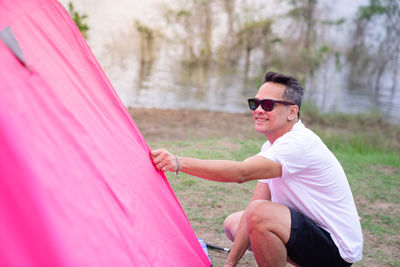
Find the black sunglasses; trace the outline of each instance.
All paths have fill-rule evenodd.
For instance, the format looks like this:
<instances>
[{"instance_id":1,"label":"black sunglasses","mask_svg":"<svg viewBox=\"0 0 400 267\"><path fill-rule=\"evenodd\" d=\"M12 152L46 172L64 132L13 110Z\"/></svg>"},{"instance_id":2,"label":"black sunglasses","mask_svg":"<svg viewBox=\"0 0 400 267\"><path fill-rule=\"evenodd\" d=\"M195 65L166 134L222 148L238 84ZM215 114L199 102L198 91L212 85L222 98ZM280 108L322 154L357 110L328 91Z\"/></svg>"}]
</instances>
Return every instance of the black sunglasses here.
<instances>
[{"instance_id":1,"label":"black sunglasses","mask_svg":"<svg viewBox=\"0 0 400 267\"><path fill-rule=\"evenodd\" d=\"M270 99L262 99L262 100L254 98L249 98L251 99L248 99L249 108L254 111L255 110L259 107L259 106L261 103L261 107L266 111L272 111L274 107L274 104L277 103L285 105L295 105L297 104L287 101L276 100Z\"/></svg>"}]
</instances>

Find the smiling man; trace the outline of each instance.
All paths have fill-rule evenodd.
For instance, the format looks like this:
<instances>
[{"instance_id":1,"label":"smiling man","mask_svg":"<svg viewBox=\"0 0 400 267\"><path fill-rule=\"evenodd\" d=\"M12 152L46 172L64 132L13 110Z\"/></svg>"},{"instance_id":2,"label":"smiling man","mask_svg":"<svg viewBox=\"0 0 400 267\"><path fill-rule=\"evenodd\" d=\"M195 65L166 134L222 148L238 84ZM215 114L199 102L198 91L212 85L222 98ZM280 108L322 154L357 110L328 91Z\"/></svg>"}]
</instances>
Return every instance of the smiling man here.
<instances>
[{"instance_id":1,"label":"smiling man","mask_svg":"<svg viewBox=\"0 0 400 267\"><path fill-rule=\"evenodd\" d=\"M235 266L247 249L251 249L259 266L285 266L288 261L300 266L348 266L361 259L363 243L361 228L354 200L345 174L339 162L318 136L304 126L300 119L300 109L304 90L295 78L270 71L265 77L265 81L254 98L247 99L252 112L256 131L264 134L267 140L258 154L241 162L222 160L205 160L186 157L178 157L163 149L150 152L153 162L158 170L165 171L183 172L199 177L219 182L235 182L240 183L258 179L252 198L246 210L237 212L227 217L224 223L224 229L227 236L234 242L224 266Z\"/></svg>"}]
</instances>

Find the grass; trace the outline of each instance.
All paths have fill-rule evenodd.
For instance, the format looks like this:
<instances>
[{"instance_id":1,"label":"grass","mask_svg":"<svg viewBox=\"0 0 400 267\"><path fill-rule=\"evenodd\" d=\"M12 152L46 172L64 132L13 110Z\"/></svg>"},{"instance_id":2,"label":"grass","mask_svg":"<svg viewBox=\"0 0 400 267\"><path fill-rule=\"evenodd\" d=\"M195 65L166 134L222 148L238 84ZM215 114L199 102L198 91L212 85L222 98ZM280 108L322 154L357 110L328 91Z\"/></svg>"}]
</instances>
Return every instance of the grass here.
<instances>
[{"instance_id":1,"label":"grass","mask_svg":"<svg viewBox=\"0 0 400 267\"><path fill-rule=\"evenodd\" d=\"M361 223L364 235L364 260L360 262L360 266L399 266L400 264L400 202L399 194L400 184L400 154L392 152L372 152L365 154L358 153L352 154L339 150L337 155L347 173L348 177L358 209L361 218Z\"/></svg>"},{"instance_id":2,"label":"grass","mask_svg":"<svg viewBox=\"0 0 400 267\"><path fill-rule=\"evenodd\" d=\"M304 122L319 135L340 161L347 175L359 213L364 237L363 260L354 266L400 266L400 260L400 131L398 126L388 125L378 116L369 116L335 114L327 116L304 112ZM225 236L222 228L224 219L231 213L245 209L252 194L256 182L241 184L217 183L182 174L177 176L169 172L168 178L198 237L202 238L207 242L230 248L231 243ZM176 154L208 159L220 159L243 160L257 153L265 140L261 137L241 138L227 137L222 134L211 138L189 138L185 140L147 141L152 148L158 148L163 147ZM227 256L226 252L221 252L209 250L214 267L222 266ZM251 252L246 252L238 266L256 266Z\"/></svg>"}]
</instances>

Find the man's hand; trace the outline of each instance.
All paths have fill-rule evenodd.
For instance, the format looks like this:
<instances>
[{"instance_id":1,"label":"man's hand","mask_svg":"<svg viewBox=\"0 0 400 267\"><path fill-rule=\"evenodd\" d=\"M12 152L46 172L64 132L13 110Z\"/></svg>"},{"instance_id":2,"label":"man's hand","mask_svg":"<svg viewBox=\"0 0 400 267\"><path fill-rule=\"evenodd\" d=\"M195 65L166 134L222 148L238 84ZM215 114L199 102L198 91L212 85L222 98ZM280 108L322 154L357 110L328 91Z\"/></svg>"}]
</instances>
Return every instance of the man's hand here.
<instances>
[{"instance_id":1,"label":"man's hand","mask_svg":"<svg viewBox=\"0 0 400 267\"><path fill-rule=\"evenodd\" d=\"M161 149L157 150L151 150L150 155L154 165L155 165L156 169L161 171L166 172L167 170L172 172L177 170L178 166L178 161L177 157L166 150L164 149Z\"/></svg>"}]
</instances>

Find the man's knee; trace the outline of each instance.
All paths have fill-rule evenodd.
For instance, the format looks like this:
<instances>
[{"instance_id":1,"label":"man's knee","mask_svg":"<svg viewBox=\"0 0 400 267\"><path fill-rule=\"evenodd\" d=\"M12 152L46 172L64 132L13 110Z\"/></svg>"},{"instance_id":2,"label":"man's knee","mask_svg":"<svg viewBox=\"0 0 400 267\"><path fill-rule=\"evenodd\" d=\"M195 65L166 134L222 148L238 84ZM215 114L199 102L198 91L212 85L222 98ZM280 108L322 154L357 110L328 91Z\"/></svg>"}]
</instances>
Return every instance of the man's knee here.
<instances>
[{"instance_id":1,"label":"man's knee","mask_svg":"<svg viewBox=\"0 0 400 267\"><path fill-rule=\"evenodd\" d=\"M239 211L228 216L224 221L224 231L228 238L233 241L238 227L240 222L241 217L243 213L243 211Z\"/></svg>"},{"instance_id":2,"label":"man's knee","mask_svg":"<svg viewBox=\"0 0 400 267\"><path fill-rule=\"evenodd\" d=\"M261 232L272 232L286 242L290 235L290 227L291 223L290 218L290 212L288 208L280 204L265 200L255 200L249 204L245 212L246 220L247 230L250 235L254 233Z\"/></svg>"},{"instance_id":3,"label":"man's knee","mask_svg":"<svg viewBox=\"0 0 400 267\"><path fill-rule=\"evenodd\" d=\"M247 228L249 233L252 231L257 229L261 227L265 227L265 225L267 222L269 213L268 210L268 205L272 202L265 200L255 200L250 203L245 212L246 216L246 218Z\"/></svg>"}]
</instances>

